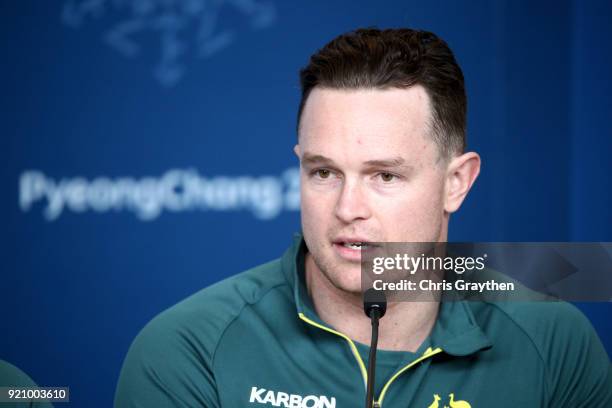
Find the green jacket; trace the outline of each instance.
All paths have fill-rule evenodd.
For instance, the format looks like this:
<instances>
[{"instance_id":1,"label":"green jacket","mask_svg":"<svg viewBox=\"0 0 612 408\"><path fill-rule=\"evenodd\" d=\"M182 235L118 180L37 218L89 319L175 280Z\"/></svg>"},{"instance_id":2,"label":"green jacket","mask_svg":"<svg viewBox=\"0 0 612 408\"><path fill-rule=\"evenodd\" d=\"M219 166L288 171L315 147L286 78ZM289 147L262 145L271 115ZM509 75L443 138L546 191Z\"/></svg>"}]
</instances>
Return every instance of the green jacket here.
<instances>
[{"instance_id":1,"label":"green jacket","mask_svg":"<svg viewBox=\"0 0 612 408\"><path fill-rule=\"evenodd\" d=\"M35 388L39 386L25 373L20 369L6 361L0 359L0 387L31 388ZM53 406L50 402L46 401L18 402L4 402L0 401L0 408L53 408ZM3 397L7 397L5 393Z\"/></svg>"},{"instance_id":2,"label":"green jacket","mask_svg":"<svg viewBox=\"0 0 612 408\"><path fill-rule=\"evenodd\" d=\"M132 344L122 368L115 399L115 407L283 407L292 408L363 407L365 400L365 383L368 346L357 343L322 322L315 312L304 285L304 262L305 246L301 236L296 236L294 244L282 257L206 288L157 316L141 332ZM589 322L577 309L566 303L525 302L485 303L460 301L442 303L437 321L431 334L416 353L378 350L375 400L383 407L426 408L506 407L597 408L612 407L612 369L609 358Z\"/></svg>"}]
</instances>

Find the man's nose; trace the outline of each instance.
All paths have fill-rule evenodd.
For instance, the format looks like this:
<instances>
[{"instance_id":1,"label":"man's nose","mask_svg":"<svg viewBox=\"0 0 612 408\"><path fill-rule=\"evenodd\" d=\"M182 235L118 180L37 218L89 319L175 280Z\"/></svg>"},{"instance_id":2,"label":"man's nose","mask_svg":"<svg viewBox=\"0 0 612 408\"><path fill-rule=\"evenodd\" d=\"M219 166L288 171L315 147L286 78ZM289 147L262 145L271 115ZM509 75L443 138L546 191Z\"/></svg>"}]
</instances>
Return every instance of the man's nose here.
<instances>
[{"instance_id":1,"label":"man's nose","mask_svg":"<svg viewBox=\"0 0 612 408\"><path fill-rule=\"evenodd\" d=\"M337 203L336 202L335 214L337 218L346 223L352 222L356 220L369 218L371 214L366 192L364 191L364 187L358 180L349 180L345 179Z\"/></svg>"}]
</instances>

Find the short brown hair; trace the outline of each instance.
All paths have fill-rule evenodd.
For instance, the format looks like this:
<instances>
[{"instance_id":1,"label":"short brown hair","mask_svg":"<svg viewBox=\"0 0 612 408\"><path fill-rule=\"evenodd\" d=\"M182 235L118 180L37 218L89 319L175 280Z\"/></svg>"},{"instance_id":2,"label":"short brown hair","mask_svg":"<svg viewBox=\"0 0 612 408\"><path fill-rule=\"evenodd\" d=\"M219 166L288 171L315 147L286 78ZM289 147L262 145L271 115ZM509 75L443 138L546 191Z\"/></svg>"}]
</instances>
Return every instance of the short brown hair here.
<instances>
[{"instance_id":1,"label":"short brown hair","mask_svg":"<svg viewBox=\"0 0 612 408\"><path fill-rule=\"evenodd\" d=\"M300 71L300 78L302 93L297 120L297 129L299 133L301 115L310 92L316 87L336 89L351 89L368 88L372 89L405 88L416 85L423 86L430 98L432 110L430 125L433 137L444 157L450 157L452 153L463 152L465 147L467 100L465 92L463 74L451 50L444 41L431 32L408 29L385 29L368 28L357 30L338 36L310 57L309 64Z\"/></svg>"}]
</instances>

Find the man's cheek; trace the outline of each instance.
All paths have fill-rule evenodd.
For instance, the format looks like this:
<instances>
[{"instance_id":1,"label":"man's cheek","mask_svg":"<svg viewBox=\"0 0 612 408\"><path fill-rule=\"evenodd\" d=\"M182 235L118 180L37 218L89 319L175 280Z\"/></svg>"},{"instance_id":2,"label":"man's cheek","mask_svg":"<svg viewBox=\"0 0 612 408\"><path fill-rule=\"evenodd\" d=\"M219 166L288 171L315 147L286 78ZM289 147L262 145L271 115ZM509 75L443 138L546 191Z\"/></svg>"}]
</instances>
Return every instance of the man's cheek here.
<instances>
[{"instance_id":1,"label":"man's cheek","mask_svg":"<svg viewBox=\"0 0 612 408\"><path fill-rule=\"evenodd\" d=\"M305 214L309 216L313 216L323 218L327 218L333 211L333 205L323 196L319 194L314 194L310 192L305 194L302 198L302 202L301 211Z\"/></svg>"}]
</instances>

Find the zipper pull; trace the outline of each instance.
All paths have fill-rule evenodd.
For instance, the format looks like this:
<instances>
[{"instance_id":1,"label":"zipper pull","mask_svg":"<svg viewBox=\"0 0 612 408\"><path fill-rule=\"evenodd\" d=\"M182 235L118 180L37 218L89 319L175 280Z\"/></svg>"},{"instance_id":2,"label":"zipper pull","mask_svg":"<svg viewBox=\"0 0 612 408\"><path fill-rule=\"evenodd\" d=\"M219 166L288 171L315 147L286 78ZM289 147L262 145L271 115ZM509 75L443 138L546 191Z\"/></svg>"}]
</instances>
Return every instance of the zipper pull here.
<instances>
[{"instance_id":1,"label":"zipper pull","mask_svg":"<svg viewBox=\"0 0 612 408\"><path fill-rule=\"evenodd\" d=\"M373 401L373 408L380 408L380 403L375 401L374 403Z\"/></svg>"}]
</instances>

